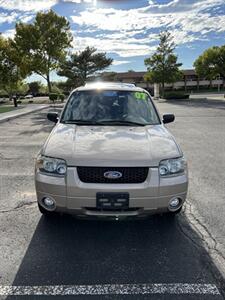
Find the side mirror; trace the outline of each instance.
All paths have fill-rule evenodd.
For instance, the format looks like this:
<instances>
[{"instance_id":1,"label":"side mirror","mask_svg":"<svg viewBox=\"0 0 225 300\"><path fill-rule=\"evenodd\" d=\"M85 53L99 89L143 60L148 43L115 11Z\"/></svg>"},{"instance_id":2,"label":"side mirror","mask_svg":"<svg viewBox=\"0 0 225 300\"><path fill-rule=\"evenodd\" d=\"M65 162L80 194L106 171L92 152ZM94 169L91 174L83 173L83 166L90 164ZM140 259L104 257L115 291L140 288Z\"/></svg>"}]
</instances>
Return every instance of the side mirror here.
<instances>
[{"instance_id":1,"label":"side mirror","mask_svg":"<svg viewBox=\"0 0 225 300\"><path fill-rule=\"evenodd\" d=\"M58 113L56 112L50 112L47 114L47 118L50 122L51 121L55 123L57 123L58 119Z\"/></svg>"},{"instance_id":2,"label":"side mirror","mask_svg":"<svg viewBox=\"0 0 225 300\"><path fill-rule=\"evenodd\" d=\"M174 114L167 114L163 115L163 122L164 124L173 122L175 119L175 118Z\"/></svg>"}]
</instances>

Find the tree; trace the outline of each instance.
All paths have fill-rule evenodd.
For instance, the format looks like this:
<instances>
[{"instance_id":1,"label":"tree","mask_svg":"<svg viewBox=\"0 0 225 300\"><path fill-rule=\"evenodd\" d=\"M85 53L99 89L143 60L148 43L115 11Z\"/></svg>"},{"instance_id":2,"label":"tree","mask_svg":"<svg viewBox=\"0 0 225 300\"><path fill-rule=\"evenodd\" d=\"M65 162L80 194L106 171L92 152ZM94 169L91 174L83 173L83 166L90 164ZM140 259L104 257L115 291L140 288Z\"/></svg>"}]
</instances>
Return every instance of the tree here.
<instances>
[{"instance_id":1,"label":"tree","mask_svg":"<svg viewBox=\"0 0 225 300\"><path fill-rule=\"evenodd\" d=\"M17 98L12 96L15 94L20 90L22 83L23 78L25 78L26 74L20 68L17 63L18 61L18 54L12 44L12 41L9 39L4 39L4 38L0 36L0 85L2 89L6 91L9 96L9 98L14 100L14 106L17 107Z\"/></svg>"},{"instance_id":2,"label":"tree","mask_svg":"<svg viewBox=\"0 0 225 300\"><path fill-rule=\"evenodd\" d=\"M42 12L37 13L35 20L33 24L28 24L20 22L16 24L16 32L14 40L14 45L21 56L21 63L30 73L34 72L42 76L47 82L49 92L51 92L51 84L50 75L51 71L56 70L61 62L65 59L67 53L66 51L71 44L72 38L69 22L63 17L59 16L51 10L48 13Z\"/></svg>"},{"instance_id":3,"label":"tree","mask_svg":"<svg viewBox=\"0 0 225 300\"><path fill-rule=\"evenodd\" d=\"M147 73L144 79L150 82L161 84L162 91L162 95L164 95L165 83L173 83L178 80L182 76L179 68L182 64L177 62L178 58L174 53L175 45L172 40L173 38L169 32L165 31L160 33L159 36L160 42L155 53L149 58L145 59L145 64L147 67Z\"/></svg>"},{"instance_id":4,"label":"tree","mask_svg":"<svg viewBox=\"0 0 225 300\"><path fill-rule=\"evenodd\" d=\"M25 82L23 81L19 83L17 89L17 93L20 95L24 95L22 96L26 95L29 90L29 85Z\"/></svg>"},{"instance_id":5,"label":"tree","mask_svg":"<svg viewBox=\"0 0 225 300\"><path fill-rule=\"evenodd\" d=\"M40 91L42 84L38 81L35 81L28 83L29 89L29 93L33 94L35 96L40 93Z\"/></svg>"},{"instance_id":6,"label":"tree","mask_svg":"<svg viewBox=\"0 0 225 300\"><path fill-rule=\"evenodd\" d=\"M58 82L53 82L52 87L52 92L55 93L60 94L64 91L59 87Z\"/></svg>"},{"instance_id":7,"label":"tree","mask_svg":"<svg viewBox=\"0 0 225 300\"><path fill-rule=\"evenodd\" d=\"M198 57L194 63L195 70L198 75L198 76L203 77L209 80L210 80L210 85L212 85L212 80L216 78L216 76L221 75L225 78L225 45L220 47L216 46L215 46L204 51L203 54Z\"/></svg>"},{"instance_id":8,"label":"tree","mask_svg":"<svg viewBox=\"0 0 225 300\"><path fill-rule=\"evenodd\" d=\"M71 89L71 86L70 81L68 84L68 80L66 81L59 81L55 83L57 87L58 87L62 94L63 93L65 94L68 95Z\"/></svg>"},{"instance_id":9,"label":"tree","mask_svg":"<svg viewBox=\"0 0 225 300\"><path fill-rule=\"evenodd\" d=\"M81 52L75 53L71 55L67 61L60 65L60 69L58 72L58 76L64 76L68 78L68 83L73 87L79 86L84 84L88 78L95 75L99 71L103 70L112 64L113 59L106 57L106 53L97 53L97 49L93 47L86 47L86 49Z\"/></svg>"}]
</instances>

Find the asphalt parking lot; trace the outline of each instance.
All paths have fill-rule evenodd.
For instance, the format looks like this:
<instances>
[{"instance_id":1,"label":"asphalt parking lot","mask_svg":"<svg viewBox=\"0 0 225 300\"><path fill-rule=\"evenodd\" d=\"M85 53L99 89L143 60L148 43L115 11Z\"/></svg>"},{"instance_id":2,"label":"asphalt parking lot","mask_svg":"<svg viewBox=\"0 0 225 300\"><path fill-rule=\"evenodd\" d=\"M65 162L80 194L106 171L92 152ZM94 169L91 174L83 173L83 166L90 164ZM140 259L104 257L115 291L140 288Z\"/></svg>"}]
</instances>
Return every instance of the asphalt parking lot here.
<instances>
[{"instance_id":1,"label":"asphalt parking lot","mask_svg":"<svg viewBox=\"0 0 225 300\"><path fill-rule=\"evenodd\" d=\"M161 113L171 112L176 115L176 122L168 126L180 144L189 162L190 182L187 210L174 220L160 216L153 216L143 221L113 222L81 221L69 216L64 216L50 221L41 216L36 206L33 176L35 156L52 128L52 124L46 120L47 109L0 124L0 251L1 255L0 266L0 299L34 299L39 298L48 299L55 295L60 299L136 299L225 299L224 280L217 266L224 267L225 247L224 190L225 174L223 168L225 161L225 104L174 102L168 103L164 102L157 105ZM217 254L217 264L210 258L208 251L213 255ZM196 232L190 220L197 223Z\"/></svg>"}]
</instances>

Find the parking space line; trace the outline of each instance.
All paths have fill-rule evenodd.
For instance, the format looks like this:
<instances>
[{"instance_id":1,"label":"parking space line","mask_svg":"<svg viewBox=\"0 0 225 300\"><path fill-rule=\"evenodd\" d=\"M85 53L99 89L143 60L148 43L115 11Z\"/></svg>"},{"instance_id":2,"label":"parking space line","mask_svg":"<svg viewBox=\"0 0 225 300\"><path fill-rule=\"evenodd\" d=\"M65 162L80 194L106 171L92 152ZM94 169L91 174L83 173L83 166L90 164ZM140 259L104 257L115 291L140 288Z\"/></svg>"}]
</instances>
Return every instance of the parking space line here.
<instances>
[{"instance_id":1,"label":"parking space line","mask_svg":"<svg viewBox=\"0 0 225 300\"><path fill-rule=\"evenodd\" d=\"M116 295L149 294L172 294L176 295L180 294L184 294L221 295L216 285L212 284L187 284L183 283L165 284L158 284L114 284L92 285L67 285L33 286L0 286L0 296L43 296L61 295L65 296L74 295L108 295L112 294Z\"/></svg>"}]
</instances>

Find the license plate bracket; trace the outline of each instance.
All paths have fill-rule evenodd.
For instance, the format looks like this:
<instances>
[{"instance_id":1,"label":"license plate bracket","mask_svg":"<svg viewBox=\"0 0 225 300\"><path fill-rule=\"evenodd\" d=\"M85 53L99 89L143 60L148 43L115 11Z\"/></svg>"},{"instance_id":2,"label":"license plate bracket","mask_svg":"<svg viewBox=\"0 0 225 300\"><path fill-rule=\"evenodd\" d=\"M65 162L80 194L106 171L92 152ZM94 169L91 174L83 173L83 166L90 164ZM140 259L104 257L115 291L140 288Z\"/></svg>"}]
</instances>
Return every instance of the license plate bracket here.
<instances>
[{"instance_id":1,"label":"license plate bracket","mask_svg":"<svg viewBox=\"0 0 225 300\"><path fill-rule=\"evenodd\" d=\"M98 192L96 195L96 205L97 209L106 210L124 210L129 208L129 193L104 193Z\"/></svg>"}]
</instances>

